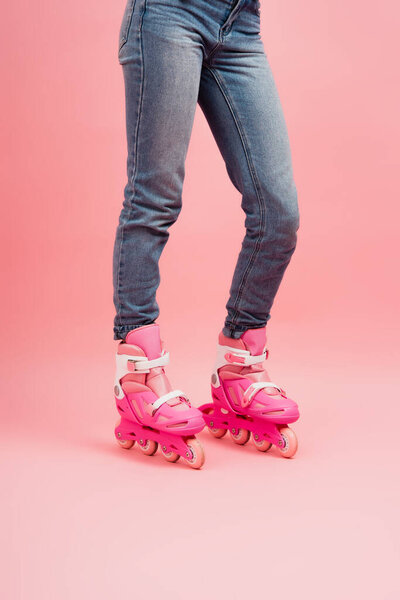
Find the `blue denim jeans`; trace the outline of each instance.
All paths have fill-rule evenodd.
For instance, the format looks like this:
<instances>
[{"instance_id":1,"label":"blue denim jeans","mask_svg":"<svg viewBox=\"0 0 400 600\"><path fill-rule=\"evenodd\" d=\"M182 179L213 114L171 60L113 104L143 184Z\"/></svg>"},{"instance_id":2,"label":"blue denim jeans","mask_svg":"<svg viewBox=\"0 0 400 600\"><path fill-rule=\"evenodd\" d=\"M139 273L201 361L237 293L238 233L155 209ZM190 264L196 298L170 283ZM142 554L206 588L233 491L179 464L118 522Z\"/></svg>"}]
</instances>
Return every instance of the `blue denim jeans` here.
<instances>
[{"instance_id":1,"label":"blue denim jeans","mask_svg":"<svg viewBox=\"0 0 400 600\"><path fill-rule=\"evenodd\" d=\"M296 189L293 176L287 131L279 98L260 35L260 0L128 0L120 29L118 58L123 68L126 95L127 175L123 206L116 234L113 263L114 301L115 306L114 339L122 339L133 328L154 322L160 312L155 296L160 280L158 261L169 236L169 228L179 216L186 157L197 102L201 107L225 162L229 178L242 196L242 205L245 215L245 233L226 305L227 312L223 333L236 339L247 329L263 327L270 317L271 306L295 247L299 220Z\"/></svg>"}]
</instances>

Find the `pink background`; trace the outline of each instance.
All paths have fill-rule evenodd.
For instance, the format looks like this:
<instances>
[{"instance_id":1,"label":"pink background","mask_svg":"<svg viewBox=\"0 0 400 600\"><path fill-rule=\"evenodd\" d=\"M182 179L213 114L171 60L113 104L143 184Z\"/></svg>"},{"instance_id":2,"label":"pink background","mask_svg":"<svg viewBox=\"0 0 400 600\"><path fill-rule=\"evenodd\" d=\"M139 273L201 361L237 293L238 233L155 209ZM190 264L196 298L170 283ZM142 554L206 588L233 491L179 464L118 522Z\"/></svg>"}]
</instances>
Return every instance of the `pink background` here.
<instances>
[{"instance_id":1,"label":"pink background","mask_svg":"<svg viewBox=\"0 0 400 600\"><path fill-rule=\"evenodd\" d=\"M399 565L399 318L399 160L398 1L383 0L379 3L261 0L262 37L279 87L289 127L301 212L298 248L278 296L269 326L270 373L301 404L302 418L295 426L301 446L292 462L201 433L208 459L202 472L166 463L159 454L151 458L118 449L112 437L116 414L112 393L115 343L112 338L111 254L125 176L125 151L122 74L116 58L117 35L125 1L26 1L3 5L1 45L1 170L3 207L0 232L2 276L1 448L2 486L2 597L8 600L144 598L157 599L276 597L393 600L400 598ZM162 282L159 294L162 333L173 358L169 372L173 383L186 391L196 405L209 399L209 377L233 268L244 230L239 196L229 181L215 144L199 109L196 118L186 168L183 209L161 261Z\"/></svg>"}]
</instances>

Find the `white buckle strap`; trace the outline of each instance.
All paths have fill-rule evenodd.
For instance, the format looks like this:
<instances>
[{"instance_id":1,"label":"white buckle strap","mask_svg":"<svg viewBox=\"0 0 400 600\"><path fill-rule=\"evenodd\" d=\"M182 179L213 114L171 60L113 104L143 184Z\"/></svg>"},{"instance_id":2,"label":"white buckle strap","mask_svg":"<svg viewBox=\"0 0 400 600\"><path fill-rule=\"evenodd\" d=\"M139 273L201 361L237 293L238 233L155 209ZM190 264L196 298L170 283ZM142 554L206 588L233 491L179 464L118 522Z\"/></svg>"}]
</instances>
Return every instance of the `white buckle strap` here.
<instances>
[{"instance_id":1,"label":"white buckle strap","mask_svg":"<svg viewBox=\"0 0 400 600\"><path fill-rule=\"evenodd\" d=\"M180 390L174 390L170 392L161 396L152 404L153 409L153 413L165 403L172 399L180 397L183 398L190 406L190 403L188 397Z\"/></svg>"},{"instance_id":2,"label":"white buckle strap","mask_svg":"<svg viewBox=\"0 0 400 600\"><path fill-rule=\"evenodd\" d=\"M255 382L251 384L246 390L242 398L241 405L245 407L249 406L255 394L259 391L263 389L270 388L275 388L280 394L284 393L281 387L276 384L272 382L268 381L269 382Z\"/></svg>"},{"instance_id":3,"label":"white buckle strap","mask_svg":"<svg viewBox=\"0 0 400 600\"><path fill-rule=\"evenodd\" d=\"M116 354L117 371L121 372L120 378L129 373L135 372L146 373L150 372L150 368L165 366L169 363L169 353L165 353L155 359L149 360L145 357L141 356L135 356L123 354Z\"/></svg>"},{"instance_id":4,"label":"white buckle strap","mask_svg":"<svg viewBox=\"0 0 400 600\"><path fill-rule=\"evenodd\" d=\"M252 356L248 350L240 349L229 346L217 344L217 355L213 370L212 380L212 384L215 388L219 386L220 382L218 374L218 370L222 367L230 364L238 366L248 366L261 363L268 358L268 351L266 350L260 355Z\"/></svg>"},{"instance_id":5,"label":"white buckle strap","mask_svg":"<svg viewBox=\"0 0 400 600\"><path fill-rule=\"evenodd\" d=\"M225 354L224 357L227 363L240 366L248 366L260 363L264 361L267 356L266 352L260 355L252 355L246 350L247 354L239 354L235 352L230 351Z\"/></svg>"},{"instance_id":6,"label":"white buckle strap","mask_svg":"<svg viewBox=\"0 0 400 600\"><path fill-rule=\"evenodd\" d=\"M261 355L251 355L248 350L234 348L229 346L219 345L218 343L217 348L217 352L216 363L214 368L214 372L217 372L219 368L228 364L231 364L239 366L248 366L260 363L267 359L268 353L266 349Z\"/></svg>"},{"instance_id":7,"label":"white buckle strap","mask_svg":"<svg viewBox=\"0 0 400 600\"><path fill-rule=\"evenodd\" d=\"M116 354L116 371L114 385L114 390L115 394L119 399L124 395L120 384L121 379L126 375L130 373L149 373L151 368L166 366L169 362L169 352L163 352L160 357L150 360L143 356L135 356L124 354Z\"/></svg>"},{"instance_id":8,"label":"white buckle strap","mask_svg":"<svg viewBox=\"0 0 400 600\"><path fill-rule=\"evenodd\" d=\"M149 372L151 368L164 366L169 363L169 353L166 353L155 359L149 360L143 357L130 356L127 358L128 368L131 373L133 371L138 372Z\"/></svg>"}]
</instances>

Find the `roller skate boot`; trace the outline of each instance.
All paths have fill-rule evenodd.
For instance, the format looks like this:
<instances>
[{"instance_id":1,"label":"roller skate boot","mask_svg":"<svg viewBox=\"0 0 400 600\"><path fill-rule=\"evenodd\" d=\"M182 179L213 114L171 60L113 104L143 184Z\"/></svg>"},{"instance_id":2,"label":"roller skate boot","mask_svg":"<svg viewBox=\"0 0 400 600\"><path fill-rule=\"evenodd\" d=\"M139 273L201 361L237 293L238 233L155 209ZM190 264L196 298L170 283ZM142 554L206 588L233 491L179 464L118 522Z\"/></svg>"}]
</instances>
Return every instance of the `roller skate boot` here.
<instances>
[{"instance_id":1,"label":"roller skate boot","mask_svg":"<svg viewBox=\"0 0 400 600\"><path fill-rule=\"evenodd\" d=\"M202 430L205 424L202 414L197 408L192 407L186 395L180 389L173 389L163 369L169 363L169 354L165 352L160 336L159 327L156 323L134 329L127 334L125 342L121 342L118 346L116 357L117 366L114 389L116 404L121 417L115 427L115 436L120 446L126 449L131 448L136 442L141 451L147 455L155 454L159 445L165 459L170 462L176 462L181 456L191 468L200 469L204 462L204 450L194 435Z\"/></svg>"},{"instance_id":2,"label":"roller skate boot","mask_svg":"<svg viewBox=\"0 0 400 600\"><path fill-rule=\"evenodd\" d=\"M213 402L200 407L209 430L215 437L222 438L228 431L234 442L241 445L246 444L251 435L255 446L260 452L265 452L275 445L282 456L289 458L293 457L297 450L297 439L295 433L288 425L300 418L297 404L289 398L281 387L272 382L263 364L268 356L266 348L266 327L263 328L246 330L237 341L220 333L217 348L217 358L211 381L211 390Z\"/></svg>"}]
</instances>

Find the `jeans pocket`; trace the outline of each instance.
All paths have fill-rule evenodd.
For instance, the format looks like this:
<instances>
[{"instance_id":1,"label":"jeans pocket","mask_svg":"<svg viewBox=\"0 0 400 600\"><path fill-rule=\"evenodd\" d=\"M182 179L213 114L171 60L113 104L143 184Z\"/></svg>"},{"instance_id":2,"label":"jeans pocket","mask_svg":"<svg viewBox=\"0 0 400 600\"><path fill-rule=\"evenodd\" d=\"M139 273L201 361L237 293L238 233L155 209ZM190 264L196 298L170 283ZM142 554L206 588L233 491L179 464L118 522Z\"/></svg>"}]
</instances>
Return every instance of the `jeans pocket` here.
<instances>
[{"instance_id":1,"label":"jeans pocket","mask_svg":"<svg viewBox=\"0 0 400 600\"><path fill-rule=\"evenodd\" d=\"M118 53L119 53L127 41L128 40L130 28L136 0L127 0L125 10L123 16L119 34L119 38Z\"/></svg>"}]
</instances>

